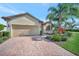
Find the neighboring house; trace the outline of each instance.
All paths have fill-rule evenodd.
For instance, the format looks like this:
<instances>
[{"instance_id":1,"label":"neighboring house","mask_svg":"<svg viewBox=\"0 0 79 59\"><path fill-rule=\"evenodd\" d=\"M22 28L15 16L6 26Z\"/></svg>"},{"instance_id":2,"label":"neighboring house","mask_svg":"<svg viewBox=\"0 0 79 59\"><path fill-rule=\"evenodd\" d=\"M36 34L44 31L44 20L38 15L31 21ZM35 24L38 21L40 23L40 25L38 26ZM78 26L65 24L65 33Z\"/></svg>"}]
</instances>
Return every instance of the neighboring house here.
<instances>
[{"instance_id":1,"label":"neighboring house","mask_svg":"<svg viewBox=\"0 0 79 59\"><path fill-rule=\"evenodd\" d=\"M42 26L43 22L38 19L30 14L28 13L23 13L25 14L20 14L12 16L2 17L3 20L4 18L5 22L6 20L8 24L8 28L11 32L11 37L21 36L28 35L39 35L41 30L43 30L43 24Z\"/></svg>"},{"instance_id":2,"label":"neighboring house","mask_svg":"<svg viewBox=\"0 0 79 59\"><path fill-rule=\"evenodd\" d=\"M46 34L52 34L53 32L53 24L51 25L50 21L46 21L48 22L43 23L43 33ZM52 29L51 27L52 25Z\"/></svg>"}]
</instances>

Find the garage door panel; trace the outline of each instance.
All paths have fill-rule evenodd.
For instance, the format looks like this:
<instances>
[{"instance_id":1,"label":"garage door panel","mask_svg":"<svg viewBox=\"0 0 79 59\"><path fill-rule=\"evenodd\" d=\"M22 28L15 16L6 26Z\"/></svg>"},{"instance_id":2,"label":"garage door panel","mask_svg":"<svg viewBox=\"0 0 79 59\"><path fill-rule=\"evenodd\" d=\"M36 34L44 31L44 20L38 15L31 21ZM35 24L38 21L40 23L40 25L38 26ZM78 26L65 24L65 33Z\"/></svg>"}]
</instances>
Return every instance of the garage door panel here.
<instances>
[{"instance_id":1,"label":"garage door panel","mask_svg":"<svg viewBox=\"0 0 79 59\"><path fill-rule=\"evenodd\" d=\"M39 34L38 27L34 26L13 26L13 36L20 36L31 35L35 35Z\"/></svg>"},{"instance_id":2,"label":"garage door panel","mask_svg":"<svg viewBox=\"0 0 79 59\"><path fill-rule=\"evenodd\" d=\"M27 34L25 35L29 35L30 30L29 29L27 30L15 29L13 31L13 36L21 36Z\"/></svg>"}]
</instances>

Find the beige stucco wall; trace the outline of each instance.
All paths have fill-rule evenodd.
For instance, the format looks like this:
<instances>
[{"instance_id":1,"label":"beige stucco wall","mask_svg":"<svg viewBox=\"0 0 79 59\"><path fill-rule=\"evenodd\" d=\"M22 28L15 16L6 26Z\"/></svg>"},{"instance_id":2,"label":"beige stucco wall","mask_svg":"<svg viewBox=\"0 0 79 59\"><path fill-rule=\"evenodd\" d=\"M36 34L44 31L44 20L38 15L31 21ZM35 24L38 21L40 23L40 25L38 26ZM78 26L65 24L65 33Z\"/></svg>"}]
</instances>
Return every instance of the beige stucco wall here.
<instances>
[{"instance_id":1,"label":"beige stucco wall","mask_svg":"<svg viewBox=\"0 0 79 59\"><path fill-rule=\"evenodd\" d=\"M46 32L46 30L47 26L51 25L49 23L45 23L47 24L43 25L44 32Z\"/></svg>"},{"instance_id":2,"label":"beige stucco wall","mask_svg":"<svg viewBox=\"0 0 79 59\"><path fill-rule=\"evenodd\" d=\"M27 15L23 16L14 18L10 21L9 20L9 24L13 24L20 25L36 25L40 26L40 23L33 18Z\"/></svg>"}]
</instances>

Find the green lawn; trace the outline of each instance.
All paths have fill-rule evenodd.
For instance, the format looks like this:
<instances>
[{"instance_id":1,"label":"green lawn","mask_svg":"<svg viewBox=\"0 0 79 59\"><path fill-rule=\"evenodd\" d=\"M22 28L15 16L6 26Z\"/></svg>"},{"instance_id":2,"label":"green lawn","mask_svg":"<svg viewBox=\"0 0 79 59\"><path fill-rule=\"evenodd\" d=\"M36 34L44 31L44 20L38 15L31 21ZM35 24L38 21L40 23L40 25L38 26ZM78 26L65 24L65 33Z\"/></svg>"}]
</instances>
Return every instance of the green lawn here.
<instances>
[{"instance_id":1,"label":"green lawn","mask_svg":"<svg viewBox=\"0 0 79 59\"><path fill-rule=\"evenodd\" d=\"M79 55L79 32L72 32L72 36L62 45L62 47L71 52L77 55Z\"/></svg>"}]
</instances>

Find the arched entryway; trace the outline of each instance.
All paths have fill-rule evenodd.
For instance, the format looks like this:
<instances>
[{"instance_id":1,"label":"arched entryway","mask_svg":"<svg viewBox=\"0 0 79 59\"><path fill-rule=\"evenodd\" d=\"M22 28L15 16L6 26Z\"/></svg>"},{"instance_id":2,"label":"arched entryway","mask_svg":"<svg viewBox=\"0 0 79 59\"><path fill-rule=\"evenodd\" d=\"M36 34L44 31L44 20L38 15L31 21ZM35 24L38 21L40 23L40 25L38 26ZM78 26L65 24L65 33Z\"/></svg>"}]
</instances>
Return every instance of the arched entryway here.
<instances>
[{"instance_id":1,"label":"arched entryway","mask_svg":"<svg viewBox=\"0 0 79 59\"><path fill-rule=\"evenodd\" d=\"M49 22L47 23L45 23L43 27L44 27L44 32L45 34L49 34L53 32L52 30L53 26L54 25L51 26Z\"/></svg>"}]
</instances>

